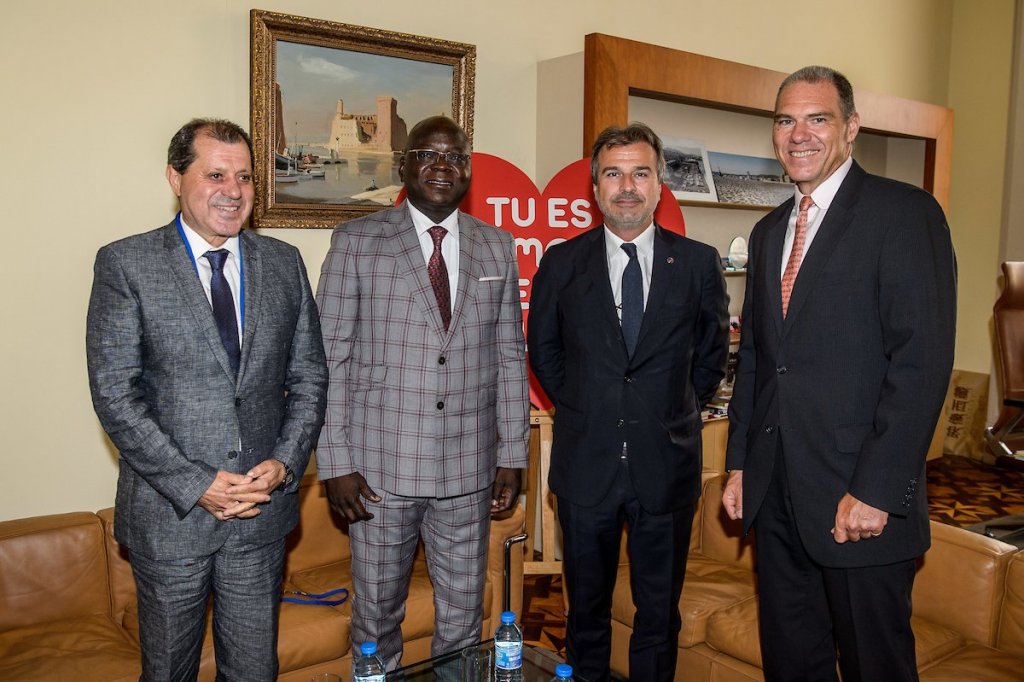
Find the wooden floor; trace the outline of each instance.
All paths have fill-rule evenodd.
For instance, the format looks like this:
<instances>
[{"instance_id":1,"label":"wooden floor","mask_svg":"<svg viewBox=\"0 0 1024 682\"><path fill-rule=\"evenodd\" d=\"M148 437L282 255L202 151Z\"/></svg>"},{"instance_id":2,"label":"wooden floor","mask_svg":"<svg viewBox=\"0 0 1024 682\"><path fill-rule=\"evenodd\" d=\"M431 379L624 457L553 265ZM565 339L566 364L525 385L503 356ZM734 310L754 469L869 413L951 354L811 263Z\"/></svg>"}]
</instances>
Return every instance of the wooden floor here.
<instances>
[{"instance_id":1,"label":"wooden floor","mask_svg":"<svg viewBox=\"0 0 1024 682\"><path fill-rule=\"evenodd\" d=\"M932 520L962 527L1005 516L1024 513L1024 472L989 466L967 458L948 455L928 463L927 474L930 516ZM524 638L531 643L565 654L565 622L560 576L525 576L524 585L524 615L521 620L524 630Z\"/></svg>"}]
</instances>

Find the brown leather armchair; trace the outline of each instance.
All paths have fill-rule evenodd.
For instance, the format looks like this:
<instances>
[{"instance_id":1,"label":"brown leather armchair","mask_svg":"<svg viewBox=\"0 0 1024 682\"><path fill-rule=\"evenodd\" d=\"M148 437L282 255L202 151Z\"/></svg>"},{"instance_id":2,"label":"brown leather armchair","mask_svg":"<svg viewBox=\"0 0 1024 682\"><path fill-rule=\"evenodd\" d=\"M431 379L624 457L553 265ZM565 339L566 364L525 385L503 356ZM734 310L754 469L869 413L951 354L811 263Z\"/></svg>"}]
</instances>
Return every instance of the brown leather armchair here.
<instances>
[{"instance_id":1,"label":"brown leather armchair","mask_svg":"<svg viewBox=\"0 0 1024 682\"><path fill-rule=\"evenodd\" d=\"M993 307L997 364L1003 403L998 419L986 432L985 437L990 450L998 457L1005 456L1012 458L1020 445L1024 444L1024 346L1024 262L1003 262L1002 267L1004 275L1003 292Z\"/></svg>"}]
</instances>

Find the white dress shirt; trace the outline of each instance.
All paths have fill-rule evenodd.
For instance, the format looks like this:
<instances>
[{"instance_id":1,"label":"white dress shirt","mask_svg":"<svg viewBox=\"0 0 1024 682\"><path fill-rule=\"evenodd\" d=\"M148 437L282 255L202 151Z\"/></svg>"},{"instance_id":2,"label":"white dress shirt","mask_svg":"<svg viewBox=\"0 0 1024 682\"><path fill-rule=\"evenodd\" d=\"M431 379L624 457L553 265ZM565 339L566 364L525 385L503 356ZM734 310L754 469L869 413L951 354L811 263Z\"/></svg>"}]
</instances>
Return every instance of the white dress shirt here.
<instances>
[{"instance_id":1,"label":"white dress shirt","mask_svg":"<svg viewBox=\"0 0 1024 682\"><path fill-rule=\"evenodd\" d=\"M622 275L630 259L628 254L620 247L626 243L605 226L605 243L609 277L618 316L621 324L622 284ZM645 309L648 298L651 280L654 254L654 240L655 232L653 222L637 237L631 241L636 246L643 282L643 298Z\"/></svg>"},{"instance_id":2,"label":"white dress shirt","mask_svg":"<svg viewBox=\"0 0 1024 682\"><path fill-rule=\"evenodd\" d=\"M803 260L807 257L812 242L834 198L852 166L853 161L851 156L809 195L815 204L808 209L808 223L804 245ZM795 204L790 217L784 242L784 248L780 273L780 281L784 273L791 253L795 235L795 227L799 211L799 206L802 196L798 188L795 188Z\"/></svg>"},{"instance_id":3,"label":"white dress shirt","mask_svg":"<svg viewBox=\"0 0 1024 682\"><path fill-rule=\"evenodd\" d=\"M221 247L214 247L185 223L184 218L180 217L180 223L192 254L199 277L208 301L212 305L211 282L212 268L208 259L203 256L207 251L221 249L228 251L229 255L224 264L223 272L231 291L234 303L239 338L241 342L243 323L240 302L241 274L239 236L231 237Z\"/></svg>"},{"instance_id":4,"label":"white dress shirt","mask_svg":"<svg viewBox=\"0 0 1024 682\"><path fill-rule=\"evenodd\" d=\"M448 275L450 290L450 301L452 312L454 312L458 288L459 268L459 231L458 210L454 211L441 222L435 223L416 208L408 199L406 203L409 209L420 244L425 264L428 263L434 249L433 241L429 233L430 228L438 224L449 232L444 238L441 244L441 253L444 260Z\"/></svg>"}]
</instances>

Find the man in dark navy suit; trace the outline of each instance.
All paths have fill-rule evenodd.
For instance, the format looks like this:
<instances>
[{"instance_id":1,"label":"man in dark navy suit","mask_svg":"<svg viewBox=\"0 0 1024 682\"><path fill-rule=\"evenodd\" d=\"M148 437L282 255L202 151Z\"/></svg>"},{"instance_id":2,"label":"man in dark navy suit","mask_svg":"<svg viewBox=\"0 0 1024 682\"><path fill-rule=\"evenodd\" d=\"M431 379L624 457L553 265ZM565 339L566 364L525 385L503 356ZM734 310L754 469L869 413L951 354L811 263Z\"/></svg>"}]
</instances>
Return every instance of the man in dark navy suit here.
<instances>
[{"instance_id":1,"label":"man in dark navy suit","mask_svg":"<svg viewBox=\"0 0 1024 682\"><path fill-rule=\"evenodd\" d=\"M605 224L548 250L533 283L528 329L530 365L556 408L550 477L563 533L565 575L570 607L567 623L567 658L583 677L596 682L609 679L611 602L616 576L623 523L627 525L633 599L637 609L629 653L630 678L650 682L673 680L681 622L678 605L682 588L694 506L700 492L702 407L712 398L724 374L728 343L727 295L717 251L661 228L653 220L665 171L661 141L646 125L636 123L604 130L594 143L592 161L594 190Z\"/></svg>"}]
</instances>

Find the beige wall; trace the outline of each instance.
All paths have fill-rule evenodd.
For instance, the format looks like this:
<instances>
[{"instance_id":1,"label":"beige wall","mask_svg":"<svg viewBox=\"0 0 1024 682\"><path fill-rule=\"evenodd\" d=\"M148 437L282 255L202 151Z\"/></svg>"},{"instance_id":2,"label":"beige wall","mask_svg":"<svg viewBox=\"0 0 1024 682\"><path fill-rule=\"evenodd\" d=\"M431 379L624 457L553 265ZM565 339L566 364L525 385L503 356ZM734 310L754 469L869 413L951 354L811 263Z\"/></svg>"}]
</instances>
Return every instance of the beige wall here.
<instances>
[{"instance_id":1,"label":"beige wall","mask_svg":"<svg viewBox=\"0 0 1024 682\"><path fill-rule=\"evenodd\" d=\"M91 410L85 367L84 325L94 252L103 243L168 222L176 210L162 174L168 136L194 114L223 116L245 123L248 119L248 4L236 0L122 1L13 0L5 6L0 29L2 163L0 167L0 217L6 266L0 270L3 299L0 449L5 492L0 498L0 519L109 506L113 500L117 461ZM985 175L984 156L1003 144L1003 132L991 124L964 125L993 113L987 103L1004 96L1008 63L997 62L994 74L972 75L969 56L979 48L1001 61L1013 0L863 0L859 3L824 1L802 10L751 0L681 0L640 2L629 6L605 0L526 1L511 3L450 0L427 4L405 0L369 4L331 0L266 0L262 8L473 43L477 45L476 148L508 158L533 176L535 168L537 62L582 51L584 34L602 32L785 71L810 63L827 63L845 71L858 87L958 107L956 162L973 155L971 177L954 176L953 224L963 269L962 302L978 301L969 325L982 327L993 289L998 220L992 222L974 193L1001 195L999 180ZM314 281L329 240L327 231L273 231L301 248ZM988 368L987 338L960 323L961 359L966 369ZM980 173L979 187L960 189Z\"/></svg>"},{"instance_id":2,"label":"beige wall","mask_svg":"<svg viewBox=\"0 0 1024 682\"><path fill-rule=\"evenodd\" d=\"M1007 139L1010 105L1014 26L1014 0L980 3L959 0L955 3L950 59L948 106L954 109L954 138L949 221L952 227L959 268L958 332L955 366L960 369L986 374L990 372L992 357L990 326L992 304L998 294L998 286Z\"/></svg>"}]
</instances>

